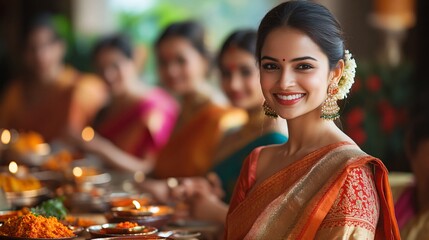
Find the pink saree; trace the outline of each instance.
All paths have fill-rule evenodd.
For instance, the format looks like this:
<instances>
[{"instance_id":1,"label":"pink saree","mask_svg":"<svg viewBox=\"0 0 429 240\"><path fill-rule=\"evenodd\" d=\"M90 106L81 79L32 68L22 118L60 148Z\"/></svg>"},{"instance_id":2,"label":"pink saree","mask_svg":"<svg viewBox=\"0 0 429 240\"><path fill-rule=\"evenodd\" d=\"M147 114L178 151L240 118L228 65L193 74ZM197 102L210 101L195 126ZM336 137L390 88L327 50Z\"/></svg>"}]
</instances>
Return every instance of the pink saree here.
<instances>
[{"instance_id":1,"label":"pink saree","mask_svg":"<svg viewBox=\"0 0 429 240\"><path fill-rule=\"evenodd\" d=\"M174 127L178 113L178 106L174 99L161 90L155 88L143 99L132 107L125 109L122 114L117 115L117 118L105 120L96 128L100 134L114 143L118 147L127 152L138 157L142 157L147 153L156 153L166 144Z\"/></svg>"},{"instance_id":2,"label":"pink saree","mask_svg":"<svg viewBox=\"0 0 429 240\"><path fill-rule=\"evenodd\" d=\"M231 203L226 222L225 233L226 239L391 239L400 239L399 233L394 213L393 204L390 188L387 178L387 171L381 161L362 152L356 145L344 142L323 147L309 154L273 175L251 190L255 180L256 166L262 147L257 148L251 153L243 166Z\"/></svg>"}]
</instances>

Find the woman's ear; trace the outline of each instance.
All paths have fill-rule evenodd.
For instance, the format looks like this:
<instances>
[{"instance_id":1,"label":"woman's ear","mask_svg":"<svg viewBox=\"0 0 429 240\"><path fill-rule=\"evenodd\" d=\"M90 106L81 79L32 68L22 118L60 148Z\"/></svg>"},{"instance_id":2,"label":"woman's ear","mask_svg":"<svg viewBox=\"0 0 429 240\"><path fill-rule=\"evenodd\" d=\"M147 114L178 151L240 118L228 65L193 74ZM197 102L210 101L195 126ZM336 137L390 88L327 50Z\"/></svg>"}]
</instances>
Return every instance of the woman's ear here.
<instances>
[{"instance_id":1,"label":"woman's ear","mask_svg":"<svg viewBox=\"0 0 429 240\"><path fill-rule=\"evenodd\" d=\"M337 64L330 72L330 84L334 83L337 84L340 80L342 76L344 70L344 66L345 64L343 59L340 59Z\"/></svg>"}]
</instances>

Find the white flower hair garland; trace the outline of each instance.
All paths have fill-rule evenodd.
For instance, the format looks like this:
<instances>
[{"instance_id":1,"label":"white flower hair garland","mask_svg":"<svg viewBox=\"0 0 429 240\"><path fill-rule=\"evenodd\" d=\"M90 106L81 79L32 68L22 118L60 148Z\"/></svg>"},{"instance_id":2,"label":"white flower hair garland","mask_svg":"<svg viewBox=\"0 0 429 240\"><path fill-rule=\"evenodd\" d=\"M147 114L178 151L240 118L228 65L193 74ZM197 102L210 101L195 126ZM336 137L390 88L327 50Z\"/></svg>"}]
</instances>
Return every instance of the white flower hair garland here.
<instances>
[{"instance_id":1,"label":"white flower hair garland","mask_svg":"<svg viewBox=\"0 0 429 240\"><path fill-rule=\"evenodd\" d=\"M350 50L345 50L345 59L344 57L345 64L341 79L339 80L338 85L338 91L335 97L340 100L346 98L346 97L350 90L352 85L353 85L355 76L356 70L357 65L354 58L352 58L352 54L348 51Z\"/></svg>"}]
</instances>

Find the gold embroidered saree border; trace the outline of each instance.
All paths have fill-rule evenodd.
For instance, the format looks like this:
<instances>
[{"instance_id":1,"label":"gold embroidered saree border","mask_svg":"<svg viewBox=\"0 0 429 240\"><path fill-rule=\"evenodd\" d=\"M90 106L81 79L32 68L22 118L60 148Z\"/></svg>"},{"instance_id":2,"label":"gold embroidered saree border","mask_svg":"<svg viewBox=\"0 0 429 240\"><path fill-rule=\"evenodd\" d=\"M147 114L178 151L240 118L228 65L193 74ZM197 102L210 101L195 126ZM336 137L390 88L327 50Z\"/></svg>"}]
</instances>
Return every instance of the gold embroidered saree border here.
<instances>
[{"instance_id":1,"label":"gold embroidered saree border","mask_svg":"<svg viewBox=\"0 0 429 240\"><path fill-rule=\"evenodd\" d=\"M344 142L329 145L309 154L302 159L282 170L265 181L247 196L245 200L236 207L228 216L228 220L231 224L228 228L227 239L241 239L246 235L245 239L313 239L321 223L330 209L337 196L338 191L351 169L365 164L374 161L376 165L381 166L381 172L386 172L380 160L374 158L361 151L356 145ZM385 216L382 222L389 221L386 226L395 225L396 221L392 223L391 216ZM386 186L379 176L377 189ZM387 202L383 192L383 197L383 202ZM380 166L375 170L380 172Z\"/></svg>"}]
</instances>

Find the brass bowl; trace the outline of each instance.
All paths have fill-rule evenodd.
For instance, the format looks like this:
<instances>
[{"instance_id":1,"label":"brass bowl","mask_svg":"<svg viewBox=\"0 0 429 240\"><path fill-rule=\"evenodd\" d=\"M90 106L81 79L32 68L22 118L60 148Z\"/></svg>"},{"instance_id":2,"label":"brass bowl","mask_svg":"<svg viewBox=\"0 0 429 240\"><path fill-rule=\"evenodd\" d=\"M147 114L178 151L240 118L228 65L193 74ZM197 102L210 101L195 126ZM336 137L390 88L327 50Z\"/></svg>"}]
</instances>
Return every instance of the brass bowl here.
<instances>
[{"instance_id":1,"label":"brass bowl","mask_svg":"<svg viewBox=\"0 0 429 240\"><path fill-rule=\"evenodd\" d=\"M131 222L135 222L140 225L151 226L158 228L160 228L168 223L172 219L174 212L174 208L164 205L152 205L148 206L144 206L139 209L126 207L120 207L112 208L110 212L105 215L108 222L116 223L128 221Z\"/></svg>"},{"instance_id":2,"label":"brass bowl","mask_svg":"<svg viewBox=\"0 0 429 240\"><path fill-rule=\"evenodd\" d=\"M11 204L13 206L17 208L26 207L31 207L36 205L44 200L48 199L50 194L51 194L51 191L45 187L41 187L43 188L33 190L29 190L18 192L6 192L6 198Z\"/></svg>"},{"instance_id":3,"label":"brass bowl","mask_svg":"<svg viewBox=\"0 0 429 240\"><path fill-rule=\"evenodd\" d=\"M123 237L115 237L99 238L95 238L91 240L174 240L173 238L157 236L155 235L152 235L148 236L141 236Z\"/></svg>"},{"instance_id":4,"label":"brass bowl","mask_svg":"<svg viewBox=\"0 0 429 240\"><path fill-rule=\"evenodd\" d=\"M98 225L94 225L87 228L87 230L91 235L93 237L114 237L139 236L151 235L157 233L158 229L154 227L150 226L146 226L140 225L136 227L130 228L122 228L122 229L117 227L117 223L105 223L107 224Z\"/></svg>"},{"instance_id":5,"label":"brass bowl","mask_svg":"<svg viewBox=\"0 0 429 240\"><path fill-rule=\"evenodd\" d=\"M143 206L137 209L138 208L132 207L115 207L111 208L111 211L113 216L124 217L147 216L155 216L170 215L174 213L174 209L173 208L166 205L149 205L147 206Z\"/></svg>"}]
</instances>

